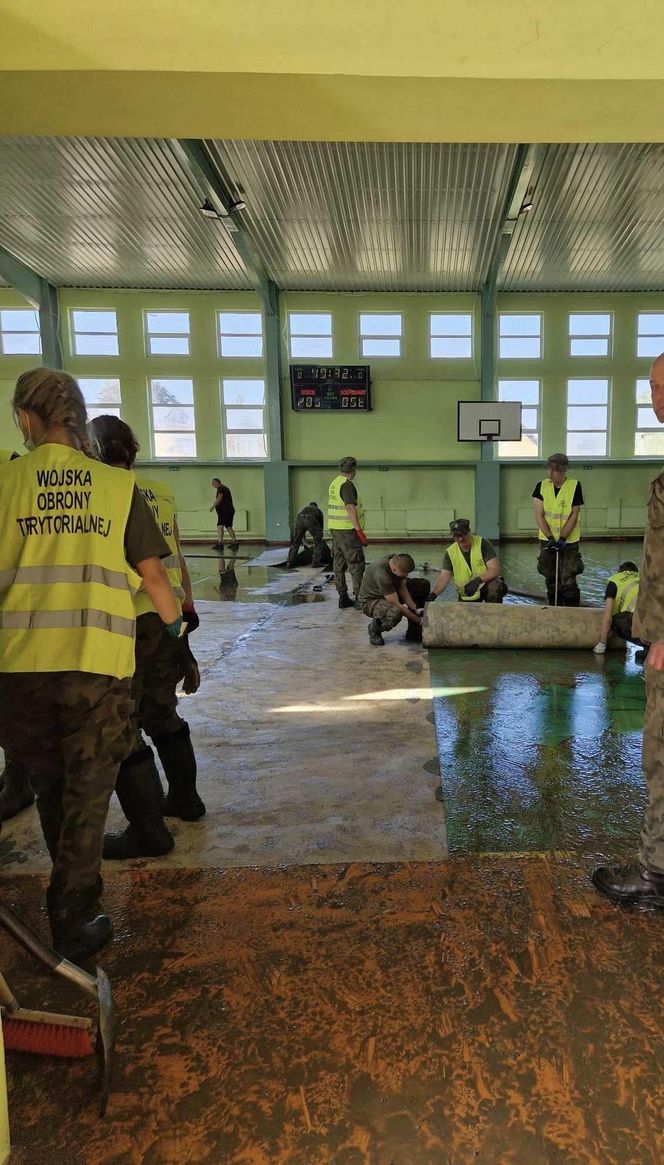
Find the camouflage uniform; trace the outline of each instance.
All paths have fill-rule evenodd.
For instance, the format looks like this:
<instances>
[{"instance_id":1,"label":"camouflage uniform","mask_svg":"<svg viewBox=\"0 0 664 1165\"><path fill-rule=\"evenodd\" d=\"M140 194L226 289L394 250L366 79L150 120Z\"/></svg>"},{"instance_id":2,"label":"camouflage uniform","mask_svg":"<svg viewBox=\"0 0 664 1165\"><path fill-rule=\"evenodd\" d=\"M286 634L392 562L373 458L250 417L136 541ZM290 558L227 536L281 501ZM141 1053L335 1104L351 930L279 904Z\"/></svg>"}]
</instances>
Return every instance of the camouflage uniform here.
<instances>
[{"instance_id":1,"label":"camouflage uniform","mask_svg":"<svg viewBox=\"0 0 664 1165\"><path fill-rule=\"evenodd\" d=\"M363 613L373 619L380 619L382 631L391 631L405 617L396 605L383 598L370 600L363 603ZM431 590L431 585L426 579L416 578L408 578L406 581L408 590L414 603L418 607L422 607ZM411 624L409 620L409 629Z\"/></svg>"},{"instance_id":2,"label":"camouflage uniform","mask_svg":"<svg viewBox=\"0 0 664 1165\"><path fill-rule=\"evenodd\" d=\"M162 620L156 613L149 612L139 616L136 625L136 669L131 690L135 700L138 724L152 739L177 733L185 727L185 722L178 714L177 684L184 674L184 660L181 640L170 637L165 630ZM139 730L137 747L144 748Z\"/></svg>"},{"instance_id":3,"label":"camouflage uniform","mask_svg":"<svg viewBox=\"0 0 664 1165\"><path fill-rule=\"evenodd\" d=\"M557 551L543 548L544 544L540 542L540 550L536 569L545 579L549 605L554 605L556 569L558 569L558 606L575 607L580 606L581 596L576 577L584 571L584 565L578 543L566 544L562 550Z\"/></svg>"},{"instance_id":4,"label":"camouflage uniform","mask_svg":"<svg viewBox=\"0 0 664 1165\"><path fill-rule=\"evenodd\" d=\"M312 565L317 568L322 565L321 559L323 543L323 514L318 507L306 506L299 513L296 518L295 525L287 560L287 568L295 565L299 549L307 532L311 534L314 542Z\"/></svg>"},{"instance_id":5,"label":"camouflage uniform","mask_svg":"<svg viewBox=\"0 0 664 1165\"><path fill-rule=\"evenodd\" d=\"M340 596L346 596L348 592L345 574L347 569L350 571L353 582L355 598L358 597L365 569L365 562L363 546L355 530L332 529L333 553L333 569L336 588Z\"/></svg>"},{"instance_id":6,"label":"camouflage uniform","mask_svg":"<svg viewBox=\"0 0 664 1165\"><path fill-rule=\"evenodd\" d=\"M643 749L643 765L648 791L648 803L640 842L639 859L646 868L657 873L664 873L664 672L649 668L647 662L645 668L647 701L644 724ZM644 554L640 571L640 585L632 629L642 642L651 644L664 639L664 472L652 483L644 545Z\"/></svg>"},{"instance_id":7,"label":"camouflage uniform","mask_svg":"<svg viewBox=\"0 0 664 1165\"><path fill-rule=\"evenodd\" d=\"M119 766L133 744L131 680L76 672L0 673L0 745L28 769L37 797L37 806L45 839L53 864L50 889L63 894L87 892L99 885L104 825Z\"/></svg>"}]
</instances>

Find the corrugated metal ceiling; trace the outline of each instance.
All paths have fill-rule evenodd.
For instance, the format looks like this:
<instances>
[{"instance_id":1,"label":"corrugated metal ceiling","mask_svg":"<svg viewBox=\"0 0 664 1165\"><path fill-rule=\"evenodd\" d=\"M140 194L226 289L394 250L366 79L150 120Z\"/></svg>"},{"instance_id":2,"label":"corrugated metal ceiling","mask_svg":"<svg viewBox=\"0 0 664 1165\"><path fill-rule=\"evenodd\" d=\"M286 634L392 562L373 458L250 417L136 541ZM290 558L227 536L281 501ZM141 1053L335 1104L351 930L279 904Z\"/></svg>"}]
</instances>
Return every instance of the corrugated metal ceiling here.
<instances>
[{"instance_id":1,"label":"corrugated metal ceiling","mask_svg":"<svg viewBox=\"0 0 664 1165\"><path fill-rule=\"evenodd\" d=\"M246 199L241 220L272 279L282 288L303 290L473 291L484 283L516 147L484 144L257 142L221 141L209 144L231 196ZM140 139L8 139L0 139L0 244L55 284L73 286L171 288L247 288L250 284L234 242L223 223L200 216L201 191L177 161L168 141ZM664 145L538 145L530 185L534 210L518 220L500 282L507 291L624 291L664 289Z\"/></svg>"}]
</instances>

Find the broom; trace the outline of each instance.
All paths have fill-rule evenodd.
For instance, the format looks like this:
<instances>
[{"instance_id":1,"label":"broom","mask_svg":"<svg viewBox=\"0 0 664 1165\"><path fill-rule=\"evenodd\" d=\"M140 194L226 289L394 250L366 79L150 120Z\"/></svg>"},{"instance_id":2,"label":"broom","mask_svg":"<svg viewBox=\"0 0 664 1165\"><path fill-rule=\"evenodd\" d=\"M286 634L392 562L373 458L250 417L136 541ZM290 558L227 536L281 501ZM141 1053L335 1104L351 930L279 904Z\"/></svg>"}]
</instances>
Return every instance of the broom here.
<instances>
[{"instance_id":1,"label":"broom","mask_svg":"<svg viewBox=\"0 0 664 1165\"><path fill-rule=\"evenodd\" d=\"M0 973L0 1009L2 1013L2 1026L4 1045L7 1050L68 1058L80 1058L95 1054L95 1036L93 1022L86 1018L25 1009L20 1006L2 973Z\"/></svg>"}]
</instances>

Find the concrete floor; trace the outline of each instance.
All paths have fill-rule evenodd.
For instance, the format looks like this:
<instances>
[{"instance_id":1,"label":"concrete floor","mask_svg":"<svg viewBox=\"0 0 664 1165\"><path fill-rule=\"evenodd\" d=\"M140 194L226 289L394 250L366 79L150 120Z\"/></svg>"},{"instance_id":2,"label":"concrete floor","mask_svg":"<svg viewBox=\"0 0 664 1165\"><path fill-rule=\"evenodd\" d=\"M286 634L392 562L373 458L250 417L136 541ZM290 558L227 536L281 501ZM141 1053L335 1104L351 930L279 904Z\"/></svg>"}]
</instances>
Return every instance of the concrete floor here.
<instances>
[{"instance_id":1,"label":"concrete floor","mask_svg":"<svg viewBox=\"0 0 664 1165\"><path fill-rule=\"evenodd\" d=\"M105 1121L97 1120L91 1065L9 1055L10 1108L17 1163L48 1165L54 1160L91 1165L466 1165L658 1165L664 1157L664 1059L661 1052L661 919L613 909L596 896L586 876L597 854L630 853L644 800L638 758L644 686L630 653L602 664L580 652L543 659L531 653L427 653L394 631L383 650L369 648L363 614L338 610L332 585L310 569L287 575L270 568L270 555L253 565L191 556L202 626L193 645L204 677L200 693L183 701L201 760L201 788L210 812L201 824L176 823L177 847L165 860L116 864L105 871L107 904L117 936L101 959L113 982L120 1023L115 1086ZM3 831L3 893L38 930L46 932L42 901L47 862L31 810ZM87 1011L69 988L43 977L5 937L0 939L0 962L25 1005ZM596 547L584 586L601 595L600 567L611 569L634 548ZM526 578L534 548L506 547L511 572ZM436 562L436 547L414 547L416 562ZM432 793L442 778L445 812Z\"/></svg>"}]
</instances>

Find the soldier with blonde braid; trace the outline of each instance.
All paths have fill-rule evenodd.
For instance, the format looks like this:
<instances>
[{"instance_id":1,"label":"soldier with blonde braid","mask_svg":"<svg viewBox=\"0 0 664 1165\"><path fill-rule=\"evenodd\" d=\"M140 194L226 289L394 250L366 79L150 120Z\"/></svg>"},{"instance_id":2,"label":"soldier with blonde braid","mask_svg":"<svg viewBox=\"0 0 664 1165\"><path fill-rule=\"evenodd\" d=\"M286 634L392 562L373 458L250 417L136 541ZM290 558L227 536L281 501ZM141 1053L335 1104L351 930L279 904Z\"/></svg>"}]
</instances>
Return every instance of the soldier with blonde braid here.
<instances>
[{"instance_id":1,"label":"soldier with blonde braid","mask_svg":"<svg viewBox=\"0 0 664 1165\"><path fill-rule=\"evenodd\" d=\"M162 559L169 551L132 476L101 464L92 457L84 399L75 380L66 373L38 367L18 377L12 409L30 454L0 466L0 745L30 772L45 840L53 863L46 900L55 950L78 962L98 952L112 937L112 922L100 910L103 829L119 765L133 745L131 682L134 669L134 592L141 581L169 632L177 636L182 620Z\"/></svg>"}]
</instances>

